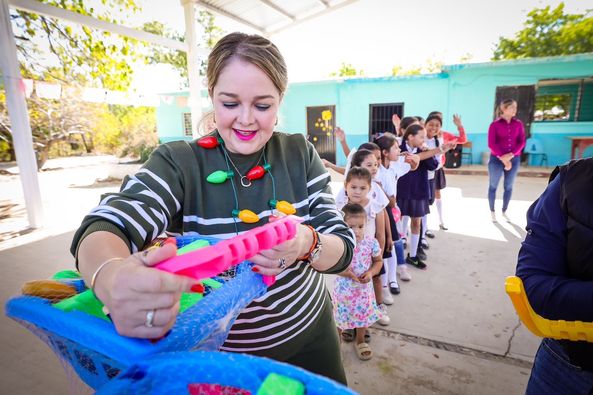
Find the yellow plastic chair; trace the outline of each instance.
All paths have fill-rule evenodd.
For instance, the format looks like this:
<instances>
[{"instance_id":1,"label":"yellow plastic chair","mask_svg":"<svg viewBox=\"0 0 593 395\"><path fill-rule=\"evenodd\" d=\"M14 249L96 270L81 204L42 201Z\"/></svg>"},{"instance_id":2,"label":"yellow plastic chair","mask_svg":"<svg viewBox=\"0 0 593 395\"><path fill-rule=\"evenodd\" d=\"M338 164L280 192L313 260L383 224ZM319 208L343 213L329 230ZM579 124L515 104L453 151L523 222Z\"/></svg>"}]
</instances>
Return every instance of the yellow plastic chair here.
<instances>
[{"instance_id":1,"label":"yellow plastic chair","mask_svg":"<svg viewBox=\"0 0 593 395\"><path fill-rule=\"evenodd\" d=\"M505 289L511 300L522 322L531 332L537 336L558 339L563 339L575 341L580 340L589 342L593 342L593 322L572 321L558 320L550 320L542 317L533 310L526 295L522 280L518 277L514 276L508 276L505 282Z\"/></svg>"}]
</instances>

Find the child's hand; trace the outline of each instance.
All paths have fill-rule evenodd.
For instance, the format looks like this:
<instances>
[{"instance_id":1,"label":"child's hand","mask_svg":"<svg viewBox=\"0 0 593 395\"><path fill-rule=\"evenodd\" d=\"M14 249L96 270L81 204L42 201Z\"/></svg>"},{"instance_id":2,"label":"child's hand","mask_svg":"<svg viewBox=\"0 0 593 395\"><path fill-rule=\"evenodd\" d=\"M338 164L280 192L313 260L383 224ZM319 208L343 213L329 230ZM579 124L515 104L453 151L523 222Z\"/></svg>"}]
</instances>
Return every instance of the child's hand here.
<instances>
[{"instance_id":1,"label":"child's hand","mask_svg":"<svg viewBox=\"0 0 593 395\"><path fill-rule=\"evenodd\" d=\"M399 118L398 114L393 114L392 117L392 122L395 127L396 131L396 133L399 129L399 128L401 121L400 116Z\"/></svg>"},{"instance_id":2,"label":"child's hand","mask_svg":"<svg viewBox=\"0 0 593 395\"><path fill-rule=\"evenodd\" d=\"M385 250L387 251L391 251L393 247L394 244L392 239L390 238L386 238Z\"/></svg>"},{"instance_id":3,"label":"child's hand","mask_svg":"<svg viewBox=\"0 0 593 395\"><path fill-rule=\"evenodd\" d=\"M450 142L442 145L443 153L447 152L455 147L457 143L455 142Z\"/></svg>"},{"instance_id":4,"label":"child's hand","mask_svg":"<svg viewBox=\"0 0 593 395\"><path fill-rule=\"evenodd\" d=\"M420 159L418 155L414 154L408 154L410 155L406 155L404 161L409 164L413 170L417 168L419 165Z\"/></svg>"},{"instance_id":5,"label":"child's hand","mask_svg":"<svg viewBox=\"0 0 593 395\"><path fill-rule=\"evenodd\" d=\"M458 129L463 127L461 119L459 115L458 114L454 114L453 117L453 121L456 126Z\"/></svg>"},{"instance_id":6,"label":"child's hand","mask_svg":"<svg viewBox=\"0 0 593 395\"><path fill-rule=\"evenodd\" d=\"M323 158L322 157L322 162L326 168L331 168L332 163L327 160Z\"/></svg>"},{"instance_id":7,"label":"child's hand","mask_svg":"<svg viewBox=\"0 0 593 395\"><path fill-rule=\"evenodd\" d=\"M366 271L366 272L362 274L359 278L359 282L362 283L368 283L372 280L373 274L371 271Z\"/></svg>"},{"instance_id":8,"label":"child's hand","mask_svg":"<svg viewBox=\"0 0 593 395\"><path fill-rule=\"evenodd\" d=\"M339 142L344 142L346 137L345 138L345 133L342 128L341 129L338 125L335 129L334 133Z\"/></svg>"}]
</instances>

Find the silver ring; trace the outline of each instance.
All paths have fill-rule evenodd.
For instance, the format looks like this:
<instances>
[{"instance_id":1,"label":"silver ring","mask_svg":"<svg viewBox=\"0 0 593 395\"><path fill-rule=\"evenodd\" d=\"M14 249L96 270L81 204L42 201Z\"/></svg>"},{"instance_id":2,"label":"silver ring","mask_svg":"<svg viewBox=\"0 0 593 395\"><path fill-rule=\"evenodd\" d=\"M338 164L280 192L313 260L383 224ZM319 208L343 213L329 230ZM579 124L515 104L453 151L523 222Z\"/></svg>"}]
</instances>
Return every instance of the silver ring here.
<instances>
[{"instance_id":1,"label":"silver ring","mask_svg":"<svg viewBox=\"0 0 593 395\"><path fill-rule=\"evenodd\" d=\"M146 320L144 325L149 328L152 328L154 325L154 318L156 311L156 309L151 309L153 310L149 310L146 314Z\"/></svg>"},{"instance_id":2,"label":"silver ring","mask_svg":"<svg viewBox=\"0 0 593 395\"><path fill-rule=\"evenodd\" d=\"M285 258L282 258L278 259L278 268L283 269L287 268L286 267L286 260Z\"/></svg>"}]
</instances>

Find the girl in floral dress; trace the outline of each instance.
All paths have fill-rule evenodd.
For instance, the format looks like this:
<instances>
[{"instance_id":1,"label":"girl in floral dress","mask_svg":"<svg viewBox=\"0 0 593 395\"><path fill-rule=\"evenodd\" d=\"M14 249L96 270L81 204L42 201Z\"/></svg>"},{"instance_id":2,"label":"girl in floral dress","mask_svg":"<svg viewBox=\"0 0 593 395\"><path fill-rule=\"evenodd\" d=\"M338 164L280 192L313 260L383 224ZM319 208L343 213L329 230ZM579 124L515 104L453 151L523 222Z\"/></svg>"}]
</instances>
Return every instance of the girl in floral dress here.
<instances>
[{"instance_id":1,"label":"girl in floral dress","mask_svg":"<svg viewBox=\"0 0 593 395\"><path fill-rule=\"evenodd\" d=\"M372 358L372 351L370 347L365 341L365 333L367 328L379 319L380 312L376 303L372 282L372 278L379 273L382 263L382 251L376 239L365 235L365 230L367 219L367 213L362 205L355 203L348 203L342 208L345 222L354 231L357 242L350 267L336 278L333 295L335 321L340 331L348 329L355 329L356 334L355 347L358 357L362 360L368 360Z\"/></svg>"}]
</instances>

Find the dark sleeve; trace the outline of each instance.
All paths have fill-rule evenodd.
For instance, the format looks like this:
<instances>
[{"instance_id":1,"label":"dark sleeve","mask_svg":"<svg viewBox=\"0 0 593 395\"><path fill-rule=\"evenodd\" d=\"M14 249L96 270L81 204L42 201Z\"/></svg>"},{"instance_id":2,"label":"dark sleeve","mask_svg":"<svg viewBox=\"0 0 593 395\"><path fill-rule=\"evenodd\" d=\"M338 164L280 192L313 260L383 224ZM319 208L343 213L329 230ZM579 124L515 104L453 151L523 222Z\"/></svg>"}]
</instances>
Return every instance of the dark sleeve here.
<instances>
[{"instance_id":1,"label":"dark sleeve","mask_svg":"<svg viewBox=\"0 0 593 395\"><path fill-rule=\"evenodd\" d=\"M305 220L319 232L323 234L331 234L340 237L344 244L344 252L338 262L331 268L323 272L326 273L339 273L345 270L350 264L355 241L355 237L352 231L344 222L340 213L337 209L330 185L331 178L313 145L306 141L309 159L309 165L307 171L307 189L309 205L309 218Z\"/></svg>"},{"instance_id":2,"label":"dark sleeve","mask_svg":"<svg viewBox=\"0 0 593 395\"><path fill-rule=\"evenodd\" d=\"M519 252L516 274L522 279L530 304L537 313L548 319L579 320L589 322L593 321L593 281L583 281L567 277L566 242L565 232L567 219L561 209L560 202L561 174L551 182L541 196L529 209L527 215L527 235Z\"/></svg>"},{"instance_id":3,"label":"dark sleeve","mask_svg":"<svg viewBox=\"0 0 593 395\"><path fill-rule=\"evenodd\" d=\"M428 158L421 161L420 160L420 165L425 169L429 171L433 171L437 169L439 163L435 156Z\"/></svg>"}]
</instances>

